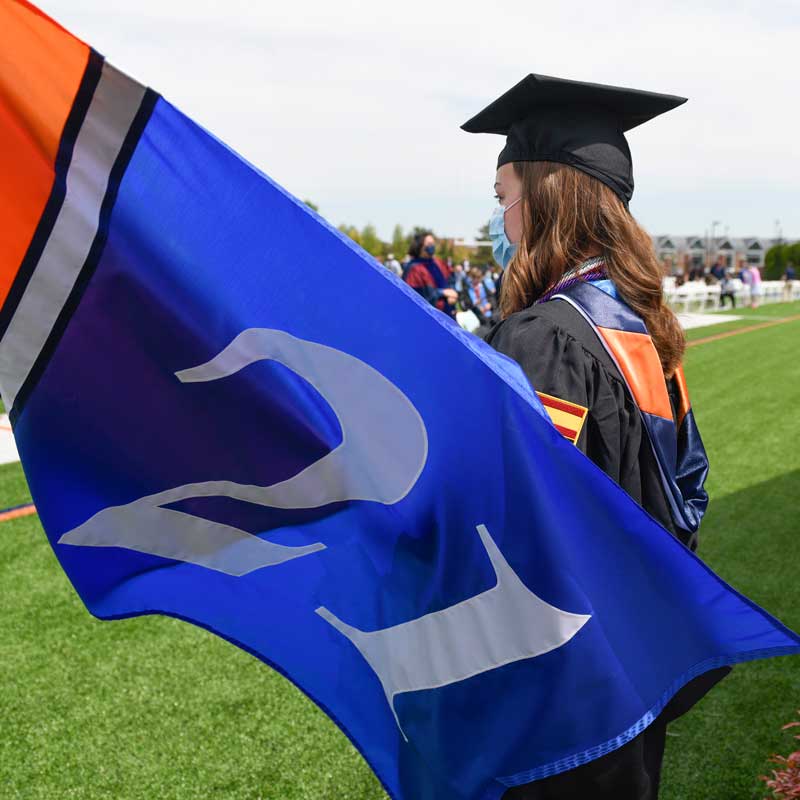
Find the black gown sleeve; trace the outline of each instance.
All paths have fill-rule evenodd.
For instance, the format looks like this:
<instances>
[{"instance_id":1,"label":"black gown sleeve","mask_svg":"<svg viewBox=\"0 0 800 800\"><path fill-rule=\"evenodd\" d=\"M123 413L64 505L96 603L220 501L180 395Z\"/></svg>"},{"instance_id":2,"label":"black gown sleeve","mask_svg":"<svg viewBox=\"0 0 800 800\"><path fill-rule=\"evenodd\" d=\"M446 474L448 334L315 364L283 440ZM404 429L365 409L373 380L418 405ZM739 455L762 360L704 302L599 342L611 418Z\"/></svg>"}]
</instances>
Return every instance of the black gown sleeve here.
<instances>
[{"instance_id":1,"label":"black gown sleeve","mask_svg":"<svg viewBox=\"0 0 800 800\"><path fill-rule=\"evenodd\" d=\"M642 506L644 497L640 458L645 434L639 413L622 380L611 373L602 362L568 331L541 316L529 316L521 319L510 318L495 328L487 341L497 350L518 362L535 390L584 407L589 413L575 445Z\"/></svg>"}]
</instances>

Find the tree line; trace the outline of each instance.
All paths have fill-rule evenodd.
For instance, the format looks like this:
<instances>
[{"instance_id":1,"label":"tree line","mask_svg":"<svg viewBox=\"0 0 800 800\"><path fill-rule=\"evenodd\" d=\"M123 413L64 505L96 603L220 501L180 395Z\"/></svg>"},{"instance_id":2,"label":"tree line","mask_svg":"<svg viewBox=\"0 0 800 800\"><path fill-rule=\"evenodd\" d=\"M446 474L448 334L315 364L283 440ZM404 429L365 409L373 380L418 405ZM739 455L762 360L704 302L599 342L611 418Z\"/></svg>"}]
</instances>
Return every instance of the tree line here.
<instances>
[{"instance_id":1,"label":"tree line","mask_svg":"<svg viewBox=\"0 0 800 800\"><path fill-rule=\"evenodd\" d=\"M429 228L422 226L415 226L407 232L400 224L395 225L390 242L380 238L374 225L368 223L361 230L355 226L344 223L338 226L338 230L349 237L374 257L384 260L390 253L401 261L407 254L413 238L419 233L433 233L437 240L437 257L444 259L452 259L453 263L459 263L467 259L478 265L492 264L491 247L482 247L475 249L456 246L453 239L441 238ZM800 241L792 244L777 244L770 248L765 255L764 278L768 280L777 280L782 277L788 264L800 269ZM487 223L478 231L477 238L485 242L489 239ZM303 200L304 203L319 214L319 207L310 200Z\"/></svg>"},{"instance_id":2,"label":"tree line","mask_svg":"<svg viewBox=\"0 0 800 800\"><path fill-rule=\"evenodd\" d=\"M437 257L445 260L449 258L456 264L468 258L472 263L480 265L491 263L492 256L490 247L470 248L456 246L453 239L441 238L431 228L423 226L413 226L410 230L406 230L399 224L395 224L390 241L385 241L380 238L374 225L369 223L360 229L355 226L344 223L338 226L338 230L354 241L375 258L384 259L391 253L400 261L407 255L412 241L417 234L433 233L437 240ZM478 240L488 240L488 224L478 232ZM307 198L304 203L319 214L319 207Z\"/></svg>"},{"instance_id":3,"label":"tree line","mask_svg":"<svg viewBox=\"0 0 800 800\"><path fill-rule=\"evenodd\" d=\"M765 254L764 278L770 280L779 280L783 275L787 266L791 265L796 269L800 268L800 242L796 242L792 244L777 244L771 247Z\"/></svg>"}]
</instances>

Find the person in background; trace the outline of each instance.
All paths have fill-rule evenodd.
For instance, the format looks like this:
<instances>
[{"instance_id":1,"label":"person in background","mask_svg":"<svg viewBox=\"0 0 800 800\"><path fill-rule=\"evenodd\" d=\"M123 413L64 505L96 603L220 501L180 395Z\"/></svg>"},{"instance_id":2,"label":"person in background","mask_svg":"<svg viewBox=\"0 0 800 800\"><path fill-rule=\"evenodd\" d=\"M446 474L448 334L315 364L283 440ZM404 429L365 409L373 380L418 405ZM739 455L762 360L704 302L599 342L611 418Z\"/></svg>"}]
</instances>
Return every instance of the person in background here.
<instances>
[{"instance_id":1,"label":"person in background","mask_svg":"<svg viewBox=\"0 0 800 800\"><path fill-rule=\"evenodd\" d=\"M791 301L793 293L793 283L796 278L796 272L794 267L790 261L787 266L783 276L784 280L782 299L785 301Z\"/></svg>"},{"instance_id":2,"label":"person in background","mask_svg":"<svg viewBox=\"0 0 800 800\"><path fill-rule=\"evenodd\" d=\"M738 276L742 283L746 289L749 300L752 304L752 275L750 271L749 266L745 261L741 268Z\"/></svg>"},{"instance_id":3,"label":"person in background","mask_svg":"<svg viewBox=\"0 0 800 800\"><path fill-rule=\"evenodd\" d=\"M721 279L720 280L720 306L724 309L726 299L730 299L732 308L736 309L736 303L733 282L729 271L724 271Z\"/></svg>"},{"instance_id":4,"label":"person in background","mask_svg":"<svg viewBox=\"0 0 800 800\"><path fill-rule=\"evenodd\" d=\"M395 257L393 253L389 253L386 260L385 264L386 268L392 272L399 277L402 277L403 269L399 261Z\"/></svg>"},{"instance_id":5,"label":"person in background","mask_svg":"<svg viewBox=\"0 0 800 800\"><path fill-rule=\"evenodd\" d=\"M749 279L749 274L746 274L749 268L748 264L745 262L741 262L739 270L737 277L744 283L748 283Z\"/></svg>"},{"instance_id":6,"label":"person in background","mask_svg":"<svg viewBox=\"0 0 800 800\"><path fill-rule=\"evenodd\" d=\"M483 278L483 282L489 295L490 299L494 305L497 293L497 286L491 270L487 268L482 270Z\"/></svg>"},{"instance_id":7,"label":"person in background","mask_svg":"<svg viewBox=\"0 0 800 800\"><path fill-rule=\"evenodd\" d=\"M726 271L726 267L724 263L724 256L719 256L716 263L711 269L711 275L718 281L722 281L725 276Z\"/></svg>"},{"instance_id":8,"label":"person in background","mask_svg":"<svg viewBox=\"0 0 800 800\"><path fill-rule=\"evenodd\" d=\"M757 266L753 265L748 270L751 276L750 285L751 308L757 308L761 294L762 288L761 284L762 282L760 271Z\"/></svg>"},{"instance_id":9,"label":"person in background","mask_svg":"<svg viewBox=\"0 0 800 800\"><path fill-rule=\"evenodd\" d=\"M456 268L456 276L454 286L459 293L461 293L470 273L471 265L469 258L465 258Z\"/></svg>"},{"instance_id":10,"label":"person in background","mask_svg":"<svg viewBox=\"0 0 800 800\"><path fill-rule=\"evenodd\" d=\"M491 320L493 308L491 298L486 279L482 270L478 266L474 266L470 269L469 278L466 284L466 291L474 309L478 309L484 319L487 323Z\"/></svg>"},{"instance_id":11,"label":"person in background","mask_svg":"<svg viewBox=\"0 0 800 800\"><path fill-rule=\"evenodd\" d=\"M468 260L466 260L462 263L456 264L453 269L453 286L456 292L462 292L463 284L468 274Z\"/></svg>"},{"instance_id":12,"label":"person in background","mask_svg":"<svg viewBox=\"0 0 800 800\"><path fill-rule=\"evenodd\" d=\"M452 273L449 267L435 256L436 248L436 240L431 232L423 232L415 236L409 249L410 260L406 266L403 277L406 283L415 290L432 305L449 316L453 316L458 295L452 285Z\"/></svg>"}]
</instances>

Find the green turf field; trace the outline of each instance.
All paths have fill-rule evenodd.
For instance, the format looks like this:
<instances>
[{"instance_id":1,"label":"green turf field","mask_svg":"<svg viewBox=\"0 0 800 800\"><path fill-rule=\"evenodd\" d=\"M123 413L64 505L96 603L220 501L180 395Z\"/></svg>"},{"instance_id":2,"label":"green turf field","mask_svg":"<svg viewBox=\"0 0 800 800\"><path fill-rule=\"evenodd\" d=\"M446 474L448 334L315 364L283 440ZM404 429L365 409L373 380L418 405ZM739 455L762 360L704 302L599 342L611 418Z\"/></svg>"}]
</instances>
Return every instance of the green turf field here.
<instances>
[{"instance_id":1,"label":"green turf field","mask_svg":"<svg viewBox=\"0 0 800 800\"><path fill-rule=\"evenodd\" d=\"M733 331L747 327L795 316L800 314L800 301L789 303L774 303L752 309L748 308L738 308L733 310L729 307L717 313L729 315L742 316L742 319L688 330L686 335L689 342L705 337Z\"/></svg>"},{"instance_id":2,"label":"green turf field","mask_svg":"<svg viewBox=\"0 0 800 800\"><path fill-rule=\"evenodd\" d=\"M229 798L239 800L378 800L385 796L365 764L331 722L286 681L248 655L205 632L174 620L153 617L109 623L94 621L83 608L56 561L34 516L0 524L0 797L51 800ZM697 418L711 458L711 506L701 534L701 554L723 577L799 631L800 595L798 588L798 502L800 471L798 408L800 404L800 320L690 348L687 357L687 375ZM790 738L778 729L800 708L800 659L785 658L741 666L694 710L670 729L662 800L755 800L764 796L757 779L771 751L789 752ZM0 508L25 502L30 499L19 465L0 466ZM760 308L753 314L787 316L799 311L792 305Z\"/></svg>"},{"instance_id":3,"label":"green turf field","mask_svg":"<svg viewBox=\"0 0 800 800\"><path fill-rule=\"evenodd\" d=\"M695 414L710 456L711 470L708 486L711 502L701 532L700 554L721 576L794 629L800 631L800 591L797 586L800 563L800 417L800 357L800 319L693 347L687 351L686 372ZM800 657L743 664L689 714L670 728L662 800L746 800L765 797L756 776L765 772L764 754L778 750L786 754L794 742L778 728L791 720L800 706ZM754 316L788 317L800 313L800 303L767 305L750 313ZM696 335L709 335L713 328L701 328Z\"/></svg>"}]
</instances>

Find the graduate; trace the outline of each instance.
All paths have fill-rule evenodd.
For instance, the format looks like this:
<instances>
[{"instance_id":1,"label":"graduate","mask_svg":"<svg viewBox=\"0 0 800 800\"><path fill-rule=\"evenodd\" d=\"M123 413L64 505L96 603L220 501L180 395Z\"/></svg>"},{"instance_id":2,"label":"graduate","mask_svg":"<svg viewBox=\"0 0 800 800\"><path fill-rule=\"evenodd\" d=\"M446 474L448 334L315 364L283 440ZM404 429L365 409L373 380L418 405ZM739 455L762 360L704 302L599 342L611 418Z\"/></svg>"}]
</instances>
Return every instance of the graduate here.
<instances>
[{"instance_id":1,"label":"graduate","mask_svg":"<svg viewBox=\"0 0 800 800\"><path fill-rule=\"evenodd\" d=\"M501 321L486 338L494 348L520 363L557 428L671 533L694 551L707 499L704 484L709 465L691 409L681 364L686 342L680 324L663 299L661 271L650 238L628 210L634 187L631 156L624 132L684 103L686 98L531 74L462 126L468 132L501 134L507 139L498 159L494 190L498 203L489 226L496 261L504 268L500 297ZM658 793L667 723L687 710L729 671L723 667L688 683L644 732L623 747L575 770L509 790L506 799L589 798L600 800L656 800Z\"/></svg>"},{"instance_id":2,"label":"graduate","mask_svg":"<svg viewBox=\"0 0 800 800\"><path fill-rule=\"evenodd\" d=\"M435 256L436 250L436 239L431 232L420 232L415 235L409 247L410 260L404 270L403 279L428 302L441 311L453 317L458 293L453 287L455 280L450 267Z\"/></svg>"}]
</instances>

